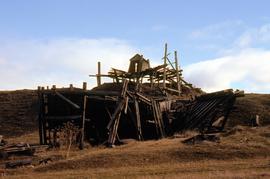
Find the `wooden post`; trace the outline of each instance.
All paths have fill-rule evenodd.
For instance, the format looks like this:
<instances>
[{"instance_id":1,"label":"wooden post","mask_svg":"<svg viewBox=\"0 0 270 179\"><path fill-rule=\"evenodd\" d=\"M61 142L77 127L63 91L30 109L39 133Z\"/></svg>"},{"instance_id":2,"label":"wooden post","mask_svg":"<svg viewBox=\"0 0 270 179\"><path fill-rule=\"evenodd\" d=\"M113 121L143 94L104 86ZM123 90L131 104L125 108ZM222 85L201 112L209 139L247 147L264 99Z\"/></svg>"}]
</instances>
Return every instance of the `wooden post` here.
<instances>
[{"instance_id":1,"label":"wooden post","mask_svg":"<svg viewBox=\"0 0 270 179\"><path fill-rule=\"evenodd\" d=\"M119 79L117 73L118 72L114 69L113 69L115 77L116 83L118 84L119 83Z\"/></svg>"},{"instance_id":2,"label":"wooden post","mask_svg":"<svg viewBox=\"0 0 270 179\"><path fill-rule=\"evenodd\" d=\"M47 130L49 126L48 125L47 120L43 117L46 116L48 113L48 98L46 94L42 94L42 119L43 135L43 142L46 146L48 143L48 139ZM43 89L44 91L44 88Z\"/></svg>"},{"instance_id":3,"label":"wooden post","mask_svg":"<svg viewBox=\"0 0 270 179\"><path fill-rule=\"evenodd\" d=\"M157 136L161 138L165 137L164 125L163 123L162 114L160 110L159 104L157 104L157 103L153 98L152 100L152 107L153 115L156 126L156 128Z\"/></svg>"},{"instance_id":4,"label":"wooden post","mask_svg":"<svg viewBox=\"0 0 270 179\"><path fill-rule=\"evenodd\" d=\"M73 89L73 84L70 84L70 91L73 91L74 87Z\"/></svg>"},{"instance_id":5,"label":"wooden post","mask_svg":"<svg viewBox=\"0 0 270 179\"><path fill-rule=\"evenodd\" d=\"M178 60L177 55L177 51L174 52L175 58L175 67L176 71L177 83L177 90L180 92L178 92L180 96L181 92L181 86L179 72Z\"/></svg>"},{"instance_id":6,"label":"wooden post","mask_svg":"<svg viewBox=\"0 0 270 179\"><path fill-rule=\"evenodd\" d=\"M84 133L85 119L85 113L86 115L85 109L86 111L87 96L85 95L83 99L83 107L82 116L82 120L81 135L81 139L79 148L82 150L84 147Z\"/></svg>"},{"instance_id":7,"label":"wooden post","mask_svg":"<svg viewBox=\"0 0 270 179\"><path fill-rule=\"evenodd\" d=\"M40 145L43 145L44 143L44 138L43 123L43 118L44 112L43 107L44 109L43 102L43 95L41 89L40 85L39 87L38 85L38 95L39 113L38 119L39 129L39 135Z\"/></svg>"},{"instance_id":8,"label":"wooden post","mask_svg":"<svg viewBox=\"0 0 270 179\"><path fill-rule=\"evenodd\" d=\"M86 92L87 88L87 83L85 82L83 82L83 90L85 90Z\"/></svg>"},{"instance_id":9,"label":"wooden post","mask_svg":"<svg viewBox=\"0 0 270 179\"><path fill-rule=\"evenodd\" d=\"M116 108L108 125L107 124L107 128L109 131L108 145L109 147L113 147L115 142L115 139L117 135L118 127L121 115L121 113L124 107L125 107L127 95L126 96L128 85L129 80L124 80L123 85L123 86L120 98L118 104Z\"/></svg>"},{"instance_id":10,"label":"wooden post","mask_svg":"<svg viewBox=\"0 0 270 179\"><path fill-rule=\"evenodd\" d=\"M256 121L255 119L256 124L255 122L256 126L260 126L260 120L259 115L256 115Z\"/></svg>"},{"instance_id":11,"label":"wooden post","mask_svg":"<svg viewBox=\"0 0 270 179\"><path fill-rule=\"evenodd\" d=\"M100 86L101 84L101 64L102 63L98 62L98 68L97 81L97 86Z\"/></svg>"},{"instance_id":12,"label":"wooden post","mask_svg":"<svg viewBox=\"0 0 270 179\"><path fill-rule=\"evenodd\" d=\"M149 75L150 79L150 83L151 85L150 84L152 90L153 88L153 78L152 73L151 75Z\"/></svg>"},{"instance_id":13,"label":"wooden post","mask_svg":"<svg viewBox=\"0 0 270 179\"><path fill-rule=\"evenodd\" d=\"M163 89L167 88L166 87L166 72L167 58L167 43L165 43L165 47L164 58L164 62L163 77Z\"/></svg>"},{"instance_id":14,"label":"wooden post","mask_svg":"<svg viewBox=\"0 0 270 179\"><path fill-rule=\"evenodd\" d=\"M140 113L138 101L135 97L134 99L135 110L136 118L136 124L137 130L138 140L142 140L142 135L141 124Z\"/></svg>"},{"instance_id":15,"label":"wooden post","mask_svg":"<svg viewBox=\"0 0 270 179\"><path fill-rule=\"evenodd\" d=\"M54 90L56 90L56 85L53 85L52 88Z\"/></svg>"}]
</instances>

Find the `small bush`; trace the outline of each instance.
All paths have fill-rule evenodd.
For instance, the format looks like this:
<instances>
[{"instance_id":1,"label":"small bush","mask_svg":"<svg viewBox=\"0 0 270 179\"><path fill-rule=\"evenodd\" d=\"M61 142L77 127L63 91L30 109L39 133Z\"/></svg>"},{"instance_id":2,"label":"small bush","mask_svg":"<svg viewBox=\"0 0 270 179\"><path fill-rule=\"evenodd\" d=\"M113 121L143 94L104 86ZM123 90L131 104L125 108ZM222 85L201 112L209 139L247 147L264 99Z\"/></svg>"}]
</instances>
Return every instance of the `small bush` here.
<instances>
[{"instance_id":1,"label":"small bush","mask_svg":"<svg viewBox=\"0 0 270 179\"><path fill-rule=\"evenodd\" d=\"M68 122L63 125L64 126L60 129L59 136L60 148L64 149L65 153L65 157L68 158L69 156L70 150L73 144L75 147L77 143L77 137L79 136L80 132L79 128L77 126L70 122Z\"/></svg>"}]
</instances>

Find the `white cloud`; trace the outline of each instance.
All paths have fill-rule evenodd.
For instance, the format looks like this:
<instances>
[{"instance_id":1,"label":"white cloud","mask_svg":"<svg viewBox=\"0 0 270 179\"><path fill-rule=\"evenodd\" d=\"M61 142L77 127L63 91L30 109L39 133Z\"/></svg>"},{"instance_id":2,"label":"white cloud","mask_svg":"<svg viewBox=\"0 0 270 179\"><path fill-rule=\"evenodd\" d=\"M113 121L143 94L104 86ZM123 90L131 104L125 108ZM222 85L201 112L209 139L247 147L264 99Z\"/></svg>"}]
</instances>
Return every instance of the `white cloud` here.
<instances>
[{"instance_id":1,"label":"white cloud","mask_svg":"<svg viewBox=\"0 0 270 179\"><path fill-rule=\"evenodd\" d=\"M123 69L128 69L129 60L136 51L136 49L124 41L116 39L58 39L54 40L18 40L0 44L0 89L36 88L38 85L43 86L55 84L60 87L65 86L72 83L76 86L81 87L83 81L88 81L93 88L97 80L88 78L88 74L96 74L97 68L97 61L101 61L102 72L105 73L112 67Z\"/></svg>"},{"instance_id":2,"label":"white cloud","mask_svg":"<svg viewBox=\"0 0 270 179\"><path fill-rule=\"evenodd\" d=\"M270 92L270 75L269 71L270 67L270 51L266 51L255 49L245 49L238 53L233 55L227 56L220 58L209 60L204 61L189 65L184 68L184 75L187 80L206 91L216 91L237 86L237 87L249 92Z\"/></svg>"},{"instance_id":3,"label":"white cloud","mask_svg":"<svg viewBox=\"0 0 270 179\"><path fill-rule=\"evenodd\" d=\"M270 24L264 24L264 25L254 28L250 28L245 31L240 37L235 40L234 45L236 47L244 48L249 47L253 45L261 44L265 43L269 43L270 39Z\"/></svg>"},{"instance_id":4,"label":"white cloud","mask_svg":"<svg viewBox=\"0 0 270 179\"><path fill-rule=\"evenodd\" d=\"M240 20L235 20L233 21L227 21L210 25L206 26L196 30L192 31L190 35L191 39L208 39L206 40L213 39L222 40L228 38L228 36L230 36L234 35L234 31L232 31L232 27L233 29L237 28L240 29L244 28L244 23Z\"/></svg>"}]
</instances>

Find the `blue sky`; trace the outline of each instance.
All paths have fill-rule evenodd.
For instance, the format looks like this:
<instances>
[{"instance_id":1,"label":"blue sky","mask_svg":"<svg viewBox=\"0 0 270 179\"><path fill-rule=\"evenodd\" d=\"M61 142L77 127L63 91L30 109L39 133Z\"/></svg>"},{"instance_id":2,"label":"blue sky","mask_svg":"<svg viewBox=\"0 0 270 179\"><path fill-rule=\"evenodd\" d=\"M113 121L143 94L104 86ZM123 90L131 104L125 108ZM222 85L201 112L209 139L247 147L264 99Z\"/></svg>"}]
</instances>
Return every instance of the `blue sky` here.
<instances>
[{"instance_id":1,"label":"blue sky","mask_svg":"<svg viewBox=\"0 0 270 179\"><path fill-rule=\"evenodd\" d=\"M219 90L223 88L243 88L250 91L259 92L270 92L270 87L266 83L270 82L270 77L266 75L263 80L259 75L250 78L252 71L256 70L264 72L265 66L269 67L268 52L270 48L270 14L269 10L270 2L265 0L252 1L242 0L228 0L224 1L208 0L201 1L197 0L182 1L170 0L166 1L156 0L105 1L67 0L48 0L44 1L36 0L0 0L0 61L2 74L0 89L33 88L37 85L50 85L55 82L64 85L89 80L86 74L95 73L96 59L101 58L105 64L104 72L111 66L122 68L127 65L129 57L138 52L151 59L155 65L159 63L162 56L164 43L168 42L170 51L177 50L180 55L181 64L186 72L185 77L196 85L210 91ZM255 68L253 64L241 66L247 62L252 63L260 63ZM218 71L223 73L214 75L218 78L213 80L213 73ZM236 61L235 69L231 69L230 64ZM17 69L17 77L9 68ZM233 77L227 74L238 75L238 70L241 76ZM210 64L212 71L206 71ZM223 61L224 65L217 65ZM55 63L54 68L50 65Z\"/></svg>"}]
</instances>

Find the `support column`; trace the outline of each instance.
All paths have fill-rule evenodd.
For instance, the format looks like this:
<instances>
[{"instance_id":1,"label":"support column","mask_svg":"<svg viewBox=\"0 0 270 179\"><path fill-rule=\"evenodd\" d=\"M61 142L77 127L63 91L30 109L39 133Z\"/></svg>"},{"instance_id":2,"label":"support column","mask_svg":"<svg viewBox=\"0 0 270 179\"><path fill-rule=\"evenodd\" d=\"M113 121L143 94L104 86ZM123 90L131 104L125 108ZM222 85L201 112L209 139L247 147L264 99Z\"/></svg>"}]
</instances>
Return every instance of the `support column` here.
<instances>
[{"instance_id":1,"label":"support column","mask_svg":"<svg viewBox=\"0 0 270 179\"><path fill-rule=\"evenodd\" d=\"M179 71L178 59L177 55L177 51L174 52L175 58L175 67L176 71L177 83L177 90L180 92L178 93L180 96L181 92L181 85Z\"/></svg>"},{"instance_id":2,"label":"support column","mask_svg":"<svg viewBox=\"0 0 270 179\"><path fill-rule=\"evenodd\" d=\"M165 43L165 47L164 58L164 62L163 77L163 89L167 88L166 87L166 72L167 58L167 43Z\"/></svg>"},{"instance_id":3,"label":"support column","mask_svg":"<svg viewBox=\"0 0 270 179\"><path fill-rule=\"evenodd\" d=\"M97 81L97 86L100 86L101 84L101 64L102 63L98 62L98 68Z\"/></svg>"}]
</instances>

